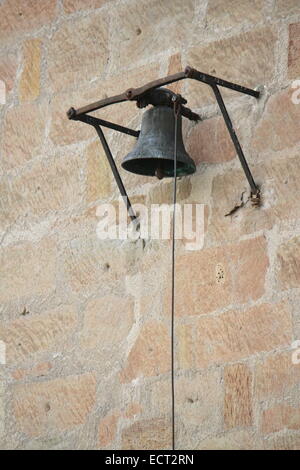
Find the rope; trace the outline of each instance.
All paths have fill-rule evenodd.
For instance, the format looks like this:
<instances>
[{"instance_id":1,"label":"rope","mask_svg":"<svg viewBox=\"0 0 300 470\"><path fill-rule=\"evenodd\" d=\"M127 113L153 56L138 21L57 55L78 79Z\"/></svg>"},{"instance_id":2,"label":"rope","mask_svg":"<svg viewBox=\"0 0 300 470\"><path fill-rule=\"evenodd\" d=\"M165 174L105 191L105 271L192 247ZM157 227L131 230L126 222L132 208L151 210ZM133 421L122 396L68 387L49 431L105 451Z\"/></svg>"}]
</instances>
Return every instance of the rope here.
<instances>
[{"instance_id":1,"label":"rope","mask_svg":"<svg viewBox=\"0 0 300 470\"><path fill-rule=\"evenodd\" d=\"M175 369L175 355L174 334L175 312L175 232L176 218L175 214L176 210L177 179L177 145L178 123L178 118L180 110L180 105L178 102L174 102L175 124L174 154L174 176L173 199L173 216L172 239L172 288L171 315L171 389L172 425L172 450L175 450Z\"/></svg>"}]
</instances>

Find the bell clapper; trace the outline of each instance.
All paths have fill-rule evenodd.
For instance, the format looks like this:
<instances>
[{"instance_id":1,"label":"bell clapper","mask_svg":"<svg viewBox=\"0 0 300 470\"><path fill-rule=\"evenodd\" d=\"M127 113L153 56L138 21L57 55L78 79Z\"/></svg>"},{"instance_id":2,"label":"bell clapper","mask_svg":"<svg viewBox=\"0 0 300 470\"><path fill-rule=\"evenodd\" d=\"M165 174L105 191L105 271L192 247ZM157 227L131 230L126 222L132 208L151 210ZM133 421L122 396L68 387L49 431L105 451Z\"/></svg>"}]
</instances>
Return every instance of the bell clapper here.
<instances>
[{"instance_id":1,"label":"bell clapper","mask_svg":"<svg viewBox=\"0 0 300 470\"><path fill-rule=\"evenodd\" d=\"M164 178L164 172L162 167L161 166L160 164L155 171L155 176L160 180Z\"/></svg>"}]
</instances>

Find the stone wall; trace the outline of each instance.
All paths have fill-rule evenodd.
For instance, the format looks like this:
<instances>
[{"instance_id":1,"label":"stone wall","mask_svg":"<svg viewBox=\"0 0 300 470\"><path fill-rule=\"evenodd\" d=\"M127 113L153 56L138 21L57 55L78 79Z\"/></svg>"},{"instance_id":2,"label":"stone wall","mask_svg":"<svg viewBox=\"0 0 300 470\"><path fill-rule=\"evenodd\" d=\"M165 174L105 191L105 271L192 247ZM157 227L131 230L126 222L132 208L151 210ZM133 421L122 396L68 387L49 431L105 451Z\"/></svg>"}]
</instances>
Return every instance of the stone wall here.
<instances>
[{"instance_id":1,"label":"stone wall","mask_svg":"<svg viewBox=\"0 0 300 470\"><path fill-rule=\"evenodd\" d=\"M0 339L6 343L6 365L0 365L0 448L35 449L170 449L170 275L171 245L169 241L98 240L96 208L101 202L117 202L118 192L93 128L66 120L66 110L72 105L76 107L182 69L188 64L201 70L250 87L262 86L263 92L260 100L224 90L224 96L254 175L262 190L262 207L256 209L247 201L249 189L210 90L204 85L187 80L173 86L204 119L198 124L184 122L185 145L197 164L197 173L178 182L179 201L206 204L205 247L197 252L187 251L182 240L177 242L176 281L176 448L193 449L300 449L300 366L292 363L292 343L300 337L300 253L299 142L300 105L292 104L293 81L300 78L300 0L1 0L0 5L0 77L7 87L6 104L0 106L1 302ZM152 203L171 202L171 183L137 176L120 171L133 201ZM98 115L139 129L141 112L132 102L105 109ZM118 164L133 144L133 138L105 132ZM224 216L242 200L245 205L228 217Z\"/></svg>"}]
</instances>

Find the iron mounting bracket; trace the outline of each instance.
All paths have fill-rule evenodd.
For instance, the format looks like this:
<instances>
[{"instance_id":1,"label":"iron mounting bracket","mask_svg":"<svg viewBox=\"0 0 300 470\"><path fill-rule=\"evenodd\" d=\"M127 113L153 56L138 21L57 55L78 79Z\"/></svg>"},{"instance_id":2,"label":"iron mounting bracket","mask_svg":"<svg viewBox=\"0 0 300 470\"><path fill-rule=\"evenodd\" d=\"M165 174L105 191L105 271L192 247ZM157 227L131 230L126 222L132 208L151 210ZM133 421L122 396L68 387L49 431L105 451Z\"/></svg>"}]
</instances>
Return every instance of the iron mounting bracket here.
<instances>
[{"instance_id":1,"label":"iron mounting bracket","mask_svg":"<svg viewBox=\"0 0 300 470\"><path fill-rule=\"evenodd\" d=\"M137 219L127 194L116 164L102 130L101 126L138 138L140 132L108 121L91 116L88 113L98 110L111 105L127 101L136 101L137 107L143 107L153 103L153 90L179 81L185 79L192 79L206 84L210 86L214 94L242 167L251 189L251 198L254 205L259 205L260 201L260 191L255 182L245 157L224 102L219 87L224 87L259 99L260 92L201 72L188 66L184 71L152 81L139 88L131 88L121 94L106 98L92 103L80 108L76 109L72 107L66 112L69 119L84 122L94 127L99 137L118 187L127 207L128 213L132 221ZM187 101L179 95L170 92L181 101L181 114L188 119L196 121L201 118L183 105Z\"/></svg>"}]
</instances>

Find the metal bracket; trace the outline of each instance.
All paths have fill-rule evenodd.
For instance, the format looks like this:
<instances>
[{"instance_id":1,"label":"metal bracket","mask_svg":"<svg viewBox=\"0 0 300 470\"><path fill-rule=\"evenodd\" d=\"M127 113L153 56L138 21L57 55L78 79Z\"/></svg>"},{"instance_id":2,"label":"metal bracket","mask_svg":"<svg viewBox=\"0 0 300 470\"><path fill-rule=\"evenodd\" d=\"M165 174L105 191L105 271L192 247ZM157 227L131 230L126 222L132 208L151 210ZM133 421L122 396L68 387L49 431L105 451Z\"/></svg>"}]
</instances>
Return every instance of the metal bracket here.
<instances>
[{"instance_id":1,"label":"metal bracket","mask_svg":"<svg viewBox=\"0 0 300 470\"><path fill-rule=\"evenodd\" d=\"M219 78L199 71L188 66L184 71L150 82L139 88L131 88L121 94L106 98L77 109L70 108L67 113L68 118L72 120L77 120L92 125L96 130L101 142L112 171L121 194L126 204L129 216L133 220L137 219L132 207L113 157L100 125L137 138L141 132L110 122L86 114L101 109L110 105L128 101L136 101L138 107L143 107L153 102L156 98L152 92L156 89L184 79L191 79L199 81L211 86L233 143L245 174L251 189L251 198L254 205L259 205L260 201L260 191L253 178L237 136L228 113L221 94L219 90L219 86L227 88L236 91L240 93L259 98L260 92ZM200 117L184 106L181 106L181 114L191 120L198 121ZM171 92L173 97L177 95L183 105L187 102L181 96Z\"/></svg>"},{"instance_id":2,"label":"metal bracket","mask_svg":"<svg viewBox=\"0 0 300 470\"><path fill-rule=\"evenodd\" d=\"M153 81L139 88L131 88L121 94L106 98L77 109L71 108L67 113L69 118L73 120L75 116L92 112L110 105L128 101L135 101L145 94L156 88L168 85L184 79L192 79L211 85L216 85L231 89L238 92L252 96L259 99L260 93L258 91L241 86L213 76L201 72L188 66L184 71Z\"/></svg>"},{"instance_id":3,"label":"metal bracket","mask_svg":"<svg viewBox=\"0 0 300 470\"><path fill-rule=\"evenodd\" d=\"M138 138L140 132L114 123L85 114L80 114L78 115L74 114L74 117L69 117L69 119L78 120L84 122L93 126L101 126L106 127L131 136ZM71 108L68 112L69 113L75 108Z\"/></svg>"},{"instance_id":4,"label":"metal bracket","mask_svg":"<svg viewBox=\"0 0 300 470\"><path fill-rule=\"evenodd\" d=\"M134 212L123 183L120 175L108 145L102 130L100 126L95 126L96 131L99 137L106 155L120 192L127 207L128 214L132 221L136 221L137 217Z\"/></svg>"},{"instance_id":5,"label":"metal bracket","mask_svg":"<svg viewBox=\"0 0 300 470\"><path fill-rule=\"evenodd\" d=\"M131 203L128 196L124 185L112 154L101 127L101 125L105 127L110 128L117 131L138 138L140 131L136 131L107 121L84 114L84 115L75 116L73 119L89 124L94 127L98 135L105 153L111 169L118 187L121 195L127 208L128 214L131 220L136 222L137 217L133 210Z\"/></svg>"},{"instance_id":6,"label":"metal bracket","mask_svg":"<svg viewBox=\"0 0 300 470\"><path fill-rule=\"evenodd\" d=\"M246 177L249 183L251 190L251 198L253 197L259 199L260 193L259 189L255 182L251 172L248 165L242 149L228 113L224 102L218 86L214 84L211 87L214 93L221 112L223 116L226 125L232 141L235 147L237 154Z\"/></svg>"}]
</instances>

